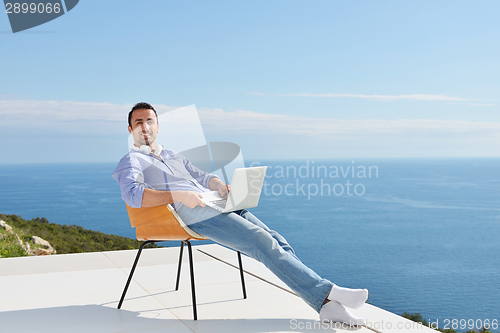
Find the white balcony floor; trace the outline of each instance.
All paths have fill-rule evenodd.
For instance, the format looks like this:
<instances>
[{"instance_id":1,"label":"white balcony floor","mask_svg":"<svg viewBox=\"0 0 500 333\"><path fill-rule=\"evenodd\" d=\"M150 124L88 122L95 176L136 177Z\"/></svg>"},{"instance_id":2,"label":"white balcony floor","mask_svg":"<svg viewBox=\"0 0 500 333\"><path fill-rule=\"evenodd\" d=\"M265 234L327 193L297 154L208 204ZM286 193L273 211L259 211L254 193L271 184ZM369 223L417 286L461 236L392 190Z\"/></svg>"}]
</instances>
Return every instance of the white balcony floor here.
<instances>
[{"instance_id":1,"label":"white balcony floor","mask_svg":"<svg viewBox=\"0 0 500 333\"><path fill-rule=\"evenodd\" d=\"M237 257L235 252L217 245L202 245L193 247L195 277L198 308L198 321L193 320L187 249L185 250L179 291L174 291L179 248L146 249L143 253L121 310L116 308L137 250L0 259L0 332L82 332L101 333L142 332L146 333L169 332L245 333L270 332L341 332L348 331L369 332L431 332L429 328L420 326L406 319L368 304L351 312L368 320L368 326L357 329L326 326L318 321L318 314L298 297L288 291L287 287L261 264L243 255L243 261L248 299L243 299L238 269L227 264L237 265Z\"/></svg>"}]
</instances>

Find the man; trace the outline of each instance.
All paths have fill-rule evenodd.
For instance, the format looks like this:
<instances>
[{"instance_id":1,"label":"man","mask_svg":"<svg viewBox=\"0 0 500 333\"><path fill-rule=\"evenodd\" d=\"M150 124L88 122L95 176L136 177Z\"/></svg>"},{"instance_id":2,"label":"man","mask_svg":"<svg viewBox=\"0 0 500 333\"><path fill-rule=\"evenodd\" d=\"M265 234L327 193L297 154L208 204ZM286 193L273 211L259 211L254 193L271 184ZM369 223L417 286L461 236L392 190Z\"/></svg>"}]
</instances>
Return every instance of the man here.
<instances>
[{"instance_id":1,"label":"man","mask_svg":"<svg viewBox=\"0 0 500 333\"><path fill-rule=\"evenodd\" d=\"M156 139L159 129L158 119L155 109L149 103L138 103L131 110L128 117L128 130L134 140L134 147L122 158L113 174L120 186L123 200L131 207L151 207L172 204L183 221L194 231L216 242L244 253L261 262L306 302L318 312L321 320L347 323L351 325L364 325L365 321L352 315L346 308L359 308L366 302L369 292L365 289L349 289L339 287L327 280L323 279L299 260L291 247L282 236L268 227L246 209L229 213L220 213L216 210L206 206L201 199L201 193L217 190L222 197L226 196L230 187L225 184L216 176L202 171L194 166L184 157L157 144Z\"/></svg>"}]
</instances>

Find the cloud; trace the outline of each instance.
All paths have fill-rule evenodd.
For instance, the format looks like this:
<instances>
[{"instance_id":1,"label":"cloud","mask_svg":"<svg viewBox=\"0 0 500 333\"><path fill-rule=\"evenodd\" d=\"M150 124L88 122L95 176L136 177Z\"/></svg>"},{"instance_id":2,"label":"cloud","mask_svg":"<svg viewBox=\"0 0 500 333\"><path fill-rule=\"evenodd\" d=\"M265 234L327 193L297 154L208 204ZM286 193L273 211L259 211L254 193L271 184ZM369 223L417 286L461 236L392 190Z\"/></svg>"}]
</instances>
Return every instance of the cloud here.
<instances>
[{"instance_id":1,"label":"cloud","mask_svg":"<svg viewBox=\"0 0 500 333\"><path fill-rule=\"evenodd\" d=\"M367 157L462 156L497 156L500 149L500 122L487 122L431 119L344 119L303 117L280 114L269 114L243 110L227 111L215 108L199 108L198 112L207 141L229 141L240 145L247 156L259 158L282 158L301 157L314 158L321 156L349 157L354 156ZM82 159L94 161L119 159L126 151L128 135L126 128L127 115L133 104L123 104L65 101L0 100L0 134L5 146L28 145L41 153L38 159L53 159L51 147L57 146L67 150L83 151L74 160ZM167 116L170 126L186 127L180 124L192 122L197 114L178 114L174 112ZM169 130L162 115L178 107L165 105L154 105L160 116L160 132ZM109 150L96 151L95 146L116 147ZM18 156L19 160L23 161L24 156ZM37 161L35 156L28 161ZM21 136L19 130L25 130ZM63 157L69 160L73 157Z\"/></svg>"},{"instance_id":2,"label":"cloud","mask_svg":"<svg viewBox=\"0 0 500 333\"><path fill-rule=\"evenodd\" d=\"M476 103L472 103L468 105L475 106L497 106L494 104L486 104Z\"/></svg>"},{"instance_id":3,"label":"cloud","mask_svg":"<svg viewBox=\"0 0 500 333\"><path fill-rule=\"evenodd\" d=\"M337 93L315 94L309 93L287 94L269 94L257 92L250 92L249 94L253 95L266 96L275 96L298 97L316 97L339 98L355 98L382 101L410 100L431 101L451 101L458 102L469 101L472 99L459 97L455 97L444 95L413 94L403 95L377 95L355 94Z\"/></svg>"},{"instance_id":4,"label":"cloud","mask_svg":"<svg viewBox=\"0 0 500 333\"><path fill-rule=\"evenodd\" d=\"M500 148L500 122L484 122L430 119L347 119L313 118L274 114L264 114L242 110L228 112L221 109L209 109L201 108L199 112L208 141L233 141L241 146L246 155L256 159L295 158L347 158L356 157L371 158L382 157L422 157L499 156Z\"/></svg>"},{"instance_id":5,"label":"cloud","mask_svg":"<svg viewBox=\"0 0 500 333\"><path fill-rule=\"evenodd\" d=\"M86 121L116 121L123 118L124 113L132 107L129 105L120 105L108 103L79 102L65 101L51 101L29 100L0 100L0 115L2 119L25 120L31 123L44 123L63 122Z\"/></svg>"},{"instance_id":6,"label":"cloud","mask_svg":"<svg viewBox=\"0 0 500 333\"><path fill-rule=\"evenodd\" d=\"M482 122L451 120L425 119L396 119L392 120L374 119L344 119L301 117L281 114L269 114L243 110L227 111L221 109L199 108L198 111L203 127L211 131L249 133L267 133L301 135L318 138L347 137L370 133L374 134L393 133L405 134L418 133L483 133L480 135L489 135L493 133L500 133L500 122ZM9 125L9 123L22 121L25 126L32 127L56 126L62 123L86 126L90 123L125 123L132 104L123 104L65 101L15 100L0 100L0 118L12 120L0 122L0 127ZM159 115L178 108L174 106L154 105ZM185 120L179 119L180 123Z\"/></svg>"},{"instance_id":7,"label":"cloud","mask_svg":"<svg viewBox=\"0 0 500 333\"><path fill-rule=\"evenodd\" d=\"M268 132L308 136L318 138L329 139L337 137L365 136L369 134L414 134L449 133L462 134L473 133L483 135L493 135L497 136L500 131L500 123L451 120L423 119L400 119L392 120L370 119L348 119L312 118L273 114L263 114L250 111L238 110L231 112L227 112L220 109L211 109L201 108L199 112L204 126L212 131L220 131L251 132L263 133Z\"/></svg>"},{"instance_id":8,"label":"cloud","mask_svg":"<svg viewBox=\"0 0 500 333\"><path fill-rule=\"evenodd\" d=\"M0 99L3 100L19 99L26 98L26 97L22 95L10 94L4 94L0 93Z\"/></svg>"},{"instance_id":9,"label":"cloud","mask_svg":"<svg viewBox=\"0 0 500 333\"><path fill-rule=\"evenodd\" d=\"M23 120L33 124L61 122L85 122L89 121L96 122L109 121L113 122L120 121L122 122L127 120L127 115L134 104L119 104L107 103L85 102L63 101L20 100L12 100L0 100L0 117L4 119ZM161 105L155 108L159 114L175 109L177 107L172 107Z\"/></svg>"}]
</instances>

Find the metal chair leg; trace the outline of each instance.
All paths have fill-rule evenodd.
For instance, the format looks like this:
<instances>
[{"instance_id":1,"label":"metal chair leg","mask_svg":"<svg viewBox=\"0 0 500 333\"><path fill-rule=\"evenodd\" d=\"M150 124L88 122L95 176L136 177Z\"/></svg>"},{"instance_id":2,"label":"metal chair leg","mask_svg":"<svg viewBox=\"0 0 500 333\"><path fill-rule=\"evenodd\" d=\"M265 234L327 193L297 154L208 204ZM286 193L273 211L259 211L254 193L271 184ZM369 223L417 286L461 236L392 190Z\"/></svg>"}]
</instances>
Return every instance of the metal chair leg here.
<instances>
[{"instance_id":1,"label":"metal chair leg","mask_svg":"<svg viewBox=\"0 0 500 333\"><path fill-rule=\"evenodd\" d=\"M120 309L124 300L127 291L136 267L139 260L139 258L145 245L156 242L151 240L149 241L145 241L140 247L137 254L133 265L126 284L119 303L117 308Z\"/></svg>"},{"instance_id":2,"label":"metal chair leg","mask_svg":"<svg viewBox=\"0 0 500 333\"><path fill-rule=\"evenodd\" d=\"M238 260L239 264L240 274L242 286L243 296L244 300L245 299L247 298L245 282L244 278L244 274L242 264L241 254L240 251L237 251Z\"/></svg>"},{"instance_id":3,"label":"metal chair leg","mask_svg":"<svg viewBox=\"0 0 500 333\"><path fill-rule=\"evenodd\" d=\"M175 290L178 290L180 281L180 276L182 263L183 251L184 244L187 244L188 248L190 271L192 298L193 314L194 320L197 320L197 309L195 288L194 271L194 267L192 251L191 243L187 240L181 242L177 275L176 288ZM141 254L144 247L148 244L158 242L156 241L150 240L144 242L140 247L137 254L122 295L120 301L118 305L118 309L120 309L122 305L131 281L137 265ZM241 253L237 251L238 260L240 272L240 276L242 285L243 297L245 299L247 298L245 281L244 278L244 273L242 265Z\"/></svg>"},{"instance_id":4,"label":"metal chair leg","mask_svg":"<svg viewBox=\"0 0 500 333\"><path fill-rule=\"evenodd\" d=\"M179 256L178 269L177 274L176 285L175 290L177 291L179 287L180 278L181 270L182 261L183 253L184 241L181 241L180 253Z\"/></svg>"},{"instance_id":5,"label":"metal chair leg","mask_svg":"<svg viewBox=\"0 0 500 333\"><path fill-rule=\"evenodd\" d=\"M188 240L184 242L188 245L189 261L190 265L191 285L192 296L193 312L194 320L197 320L197 309L196 302L195 289L194 272L194 268L193 261L191 244Z\"/></svg>"}]
</instances>

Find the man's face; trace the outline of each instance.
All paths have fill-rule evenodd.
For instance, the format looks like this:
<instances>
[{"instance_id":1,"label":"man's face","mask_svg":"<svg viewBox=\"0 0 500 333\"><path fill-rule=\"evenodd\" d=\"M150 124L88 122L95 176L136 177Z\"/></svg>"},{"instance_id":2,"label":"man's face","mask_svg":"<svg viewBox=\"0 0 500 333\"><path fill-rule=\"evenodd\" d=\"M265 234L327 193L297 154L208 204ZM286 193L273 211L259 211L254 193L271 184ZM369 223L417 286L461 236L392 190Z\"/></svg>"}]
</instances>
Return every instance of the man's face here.
<instances>
[{"instance_id":1,"label":"man's face","mask_svg":"<svg viewBox=\"0 0 500 333\"><path fill-rule=\"evenodd\" d=\"M159 130L159 126L157 122L157 118L153 110L149 109L138 109L133 111L131 121L132 127L128 127L129 132L133 135L135 145L139 147L142 145L146 145L154 147L156 146L156 137Z\"/></svg>"}]
</instances>

